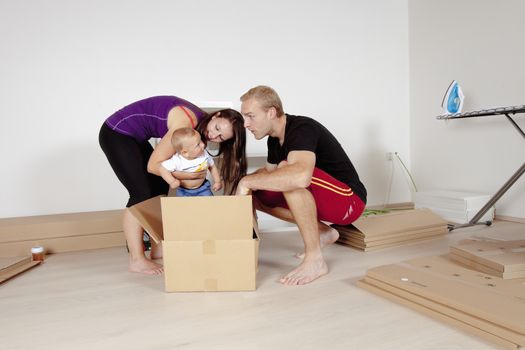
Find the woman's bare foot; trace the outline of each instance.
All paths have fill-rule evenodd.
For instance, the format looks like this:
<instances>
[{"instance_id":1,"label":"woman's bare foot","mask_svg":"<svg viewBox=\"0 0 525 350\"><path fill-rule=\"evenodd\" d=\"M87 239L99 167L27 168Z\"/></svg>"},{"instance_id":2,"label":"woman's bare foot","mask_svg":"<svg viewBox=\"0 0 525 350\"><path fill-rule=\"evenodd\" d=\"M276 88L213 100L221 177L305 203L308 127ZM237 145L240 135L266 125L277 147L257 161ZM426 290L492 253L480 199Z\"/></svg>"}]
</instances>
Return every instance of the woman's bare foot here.
<instances>
[{"instance_id":1,"label":"woman's bare foot","mask_svg":"<svg viewBox=\"0 0 525 350\"><path fill-rule=\"evenodd\" d=\"M328 273L328 268L322 256L311 259L305 259L299 266L284 277L283 276L280 280L281 283L287 285L303 285L309 283L318 278Z\"/></svg>"},{"instance_id":2,"label":"woman's bare foot","mask_svg":"<svg viewBox=\"0 0 525 350\"><path fill-rule=\"evenodd\" d=\"M152 241L150 253L150 258L153 259L161 259L163 256L162 246L161 243L157 244L156 244L153 242Z\"/></svg>"},{"instance_id":3,"label":"woman's bare foot","mask_svg":"<svg viewBox=\"0 0 525 350\"><path fill-rule=\"evenodd\" d=\"M162 259L163 255L162 250L160 250L154 251L153 248L150 252L150 259L154 260L158 259Z\"/></svg>"},{"instance_id":4,"label":"woman's bare foot","mask_svg":"<svg viewBox=\"0 0 525 350\"><path fill-rule=\"evenodd\" d=\"M141 258L143 259L130 260L129 267L129 271L139 273L150 275L159 275L163 273L163 266L153 262L145 258Z\"/></svg>"},{"instance_id":5,"label":"woman's bare foot","mask_svg":"<svg viewBox=\"0 0 525 350\"><path fill-rule=\"evenodd\" d=\"M335 229L329 226L329 230L321 232L320 233L320 243L321 249L335 242L339 239L339 232ZM298 253L294 256L300 259L303 259L305 255L303 251L302 253Z\"/></svg>"}]
</instances>

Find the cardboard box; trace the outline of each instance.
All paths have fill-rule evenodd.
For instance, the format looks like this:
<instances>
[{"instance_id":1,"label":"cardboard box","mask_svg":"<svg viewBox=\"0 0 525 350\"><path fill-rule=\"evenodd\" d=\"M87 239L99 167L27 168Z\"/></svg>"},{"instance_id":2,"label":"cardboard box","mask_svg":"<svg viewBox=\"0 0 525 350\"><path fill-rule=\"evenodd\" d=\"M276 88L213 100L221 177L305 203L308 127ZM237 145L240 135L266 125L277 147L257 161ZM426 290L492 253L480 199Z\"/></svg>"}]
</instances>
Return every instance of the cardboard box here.
<instances>
[{"instance_id":1,"label":"cardboard box","mask_svg":"<svg viewBox=\"0 0 525 350\"><path fill-rule=\"evenodd\" d=\"M251 196L182 197L184 198L159 196L132 206L130 210L137 218L154 241L162 242L164 264L165 288L166 292L198 291L240 291L255 290L259 242L257 225L253 213Z\"/></svg>"}]
</instances>

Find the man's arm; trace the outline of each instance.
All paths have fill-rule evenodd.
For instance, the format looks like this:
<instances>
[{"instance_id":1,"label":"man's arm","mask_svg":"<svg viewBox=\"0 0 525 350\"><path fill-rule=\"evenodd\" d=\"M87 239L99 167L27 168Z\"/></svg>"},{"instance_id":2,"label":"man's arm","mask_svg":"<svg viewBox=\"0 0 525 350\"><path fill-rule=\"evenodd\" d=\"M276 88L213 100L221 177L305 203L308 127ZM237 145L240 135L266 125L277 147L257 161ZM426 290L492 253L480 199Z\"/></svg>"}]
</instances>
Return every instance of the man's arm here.
<instances>
[{"instance_id":1,"label":"man's arm","mask_svg":"<svg viewBox=\"0 0 525 350\"><path fill-rule=\"evenodd\" d=\"M279 192L284 192L301 188L305 188L309 186L315 165L316 157L314 153L310 151L293 151L288 154L287 161L282 163L277 167L272 170L264 167L265 171L258 171L241 179L238 186L237 194L247 194L251 190L267 190Z\"/></svg>"},{"instance_id":2,"label":"man's arm","mask_svg":"<svg viewBox=\"0 0 525 350\"><path fill-rule=\"evenodd\" d=\"M276 164L266 163L265 167L261 168L260 168L249 174L249 175L258 174L267 173L271 172L277 168L277 166Z\"/></svg>"}]
</instances>

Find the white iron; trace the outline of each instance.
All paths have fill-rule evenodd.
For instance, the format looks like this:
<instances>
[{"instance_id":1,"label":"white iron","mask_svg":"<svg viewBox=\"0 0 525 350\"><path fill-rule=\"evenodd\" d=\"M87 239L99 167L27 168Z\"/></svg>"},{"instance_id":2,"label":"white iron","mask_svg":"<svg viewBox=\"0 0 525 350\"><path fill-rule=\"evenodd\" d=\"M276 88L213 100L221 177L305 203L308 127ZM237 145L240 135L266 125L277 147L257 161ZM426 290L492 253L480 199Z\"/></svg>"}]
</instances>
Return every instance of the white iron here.
<instances>
[{"instance_id":1,"label":"white iron","mask_svg":"<svg viewBox=\"0 0 525 350\"><path fill-rule=\"evenodd\" d=\"M446 92L441 105L443 107L446 114L452 114L461 113L463 107L464 97L461 88L456 80L453 80L449 86Z\"/></svg>"}]
</instances>

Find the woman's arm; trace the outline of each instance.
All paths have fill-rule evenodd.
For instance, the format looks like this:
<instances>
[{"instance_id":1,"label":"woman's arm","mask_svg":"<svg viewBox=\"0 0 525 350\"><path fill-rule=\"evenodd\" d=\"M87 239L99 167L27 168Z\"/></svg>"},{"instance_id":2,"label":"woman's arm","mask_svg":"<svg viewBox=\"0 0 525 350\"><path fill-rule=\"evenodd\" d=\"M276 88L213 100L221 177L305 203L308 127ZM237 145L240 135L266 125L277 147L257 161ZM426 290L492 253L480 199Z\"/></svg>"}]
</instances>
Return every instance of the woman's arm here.
<instances>
[{"instance_id":1,"label":"woman's arm","mask_svg":"<svg viewBox=\"0 0 525 350\"><path fill-rule=\"evenodd\" d=\"M172 157L176 153L171 143L171 138L174 131L180 128L188 127L192 126L189 118L181 108L177 107L169 111L169 130L161 139L159 143L155 148L148 162L147 169L150 173L161 176L160 169L163 161Z\"/></svg>"},{"instance_id":2,"label":"woman's arm","mask_svg":"<svg viewBox=\"0 0 525 350\"><path fill-rule=\"evenodd\" d=\"M154 150L149 159L147 167L148 172L162 177L161 170L162 166L161 163L167 159L169 159L176 153L171 143L171 137L175 129L173 130L169 130L156 146Z\"/></svg>"},{"instance_id":3,"label":"woman's arm","mask_svg":"<svg viewBox=\"0 0 525 350\"><path fill-rule=\"evenodd\" d=\"M169 185L171 189L177 188L179 185L180 187L180 181L175 177L174 177L172 172L162 166L159 169L160 175Z\"/></svg>"},{"instance_id":4,"label":"woman's arm","mask_svg":"<svg viewBox=\"0 0 525 350\"><path fill-rule=\"evenodd\" d=\"M173 176L180 180L188 180L201 179L205 178L207 174L207 170L206 169L198 172L190 172L176 171L171 173Z\"/></svg>"}]
</instances>

